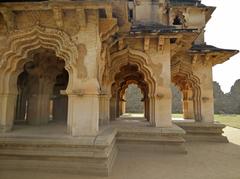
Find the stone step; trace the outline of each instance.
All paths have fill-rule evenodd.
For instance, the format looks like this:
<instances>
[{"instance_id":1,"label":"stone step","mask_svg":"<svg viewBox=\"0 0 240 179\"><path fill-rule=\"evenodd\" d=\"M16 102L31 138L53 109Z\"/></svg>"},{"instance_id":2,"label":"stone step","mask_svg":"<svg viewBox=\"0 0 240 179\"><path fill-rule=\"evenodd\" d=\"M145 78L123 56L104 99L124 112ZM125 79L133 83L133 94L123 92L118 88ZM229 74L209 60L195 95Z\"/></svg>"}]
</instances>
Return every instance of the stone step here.
<instances>
[{"instance_id":1,"label":"stone step","mask_svg":"<svg viewBox=\"0 0 240 179\"><path fill-rule=\"evenodd\" d=\"M35 170L47 172L83 173L101 175L105 176L109 175L118 151L116 144L116 131L112 129L108 129L102 133L98 136L90 137L85 137L77 138L73 137L65 138L53 138L49 137L48 139L39 137L0 137L0 169L15 170Z\"/></svg>"},{"instance_id":2,"label":"stone step","mask_svg":"<svg viewBox=\"0 0 240 179\"><path fill-rule=\"evenodd\" d=\"M164 152L183 153L187 153L187 151L185 147L185 141L184 137L185 133L182 129L176 126L169 128L131 128L133 129L122 128L118 129L117 138L117 143L120 150L121 151L132 151L136 150L141 151L151 151Z\"/></svg>"},{"instance_id":3,"label":"stone step","mask_svg":"<svg viewBox=\"0 0 240 179\"><path fill-rule=\"evenodd\" d=\"M228 140L226 136L223 136L223 130L225 127L225 125L217 122L211 123L194 122L184 121L174 121L174 123L186 131L186 135L183 137L185 138L187 142L193 142L193 141L197 142L201 141L210 142L222 142L227 143L228 141Z\"/></svg>"}]
</instances>

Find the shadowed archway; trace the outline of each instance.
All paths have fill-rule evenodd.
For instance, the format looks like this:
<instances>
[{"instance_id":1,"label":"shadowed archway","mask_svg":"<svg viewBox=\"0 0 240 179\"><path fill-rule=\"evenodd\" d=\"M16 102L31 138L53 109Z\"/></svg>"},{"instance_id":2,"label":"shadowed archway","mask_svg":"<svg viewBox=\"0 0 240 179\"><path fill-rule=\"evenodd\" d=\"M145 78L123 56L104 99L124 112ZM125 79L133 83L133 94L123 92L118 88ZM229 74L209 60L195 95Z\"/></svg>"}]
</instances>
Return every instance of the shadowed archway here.
<instances>
[{"instance_id":1,"label":"shadowed archway","mask_svg":"<svg viewBox=\"0 0 240 179\"><path fill-rule=\"evenodd\" d=\"M42 49L46 49L54 52L56 57L62 60L63 64L63 68L68 72L69 78L67 87L65 91L71 91L73 85L73 81L72 77L76 74L76 61L79 55L76 45L72 41L68 35L62 31L54 29L42 27L37 25L32 28L20 31L16 31L10 34L8 40L7 44L5 51L2 56L0 62L0 103L0 127L2 131L7 131L11 130L15 116L16 108L16 104L18 92L18 87L17 83L19 75L23 72L24 66L32 61L31 56L37 50ZM72 122L68 120L68 123Z\"/></svg>"},{"instance_id":2,"label":"shadowed archway","mask_svg":"<svg viewBox=\"0 0 240 179\"><path fill-rule=\"evenodd\" d=\"M142 100L144 103L144 115L147 120L149 120L149 88L147 82L143 79L145 79L144 75L141 71L140 73L138 66L130 63L126 65L125 65L120 68L120 72L115 75L115 81L112 85L112 97L110 100L110 112L111 120L114 120L119 117L123 114L123 106L125 102L124 97L126 90L130 84L135 84L140 88L143 95L143 99Z\"/></svg>"},{"instance_id":3,"label":"shadowed archway","mask_svg":"<svg viewBox=\"0 0 240 179\"><path fill-rule=\"evenodd\" d=\"M189 110L189 106L193 108L193 115L190 116L194 116L195 121L200 121L202 120L201 111L201 94L200 85L199 87L200 82L199 78L192 74L191 68L186 64L182 62L178 62L171 65L172 81L173 84L177 86L180 91L182 92L183 100L183 114L185 111L186 118L188 118L187 114Z\"/></svg>"},{"instance_id":4,"label":"shadowed archway","mask_svg":"<svg viewBox=\"0 0 240 179\"><path fill-rule=\"evenodd\" d=\"M68 100L67 96L61 94L61 90L66 90L68 84L68 80L69 76L67 71L64 69L65 63L61 58L56 57L54 51L41 48L33 51L27 57L32 60L24 64L23 71L18 77L17 83L18 91L16 109L15 119L15 123L27 123L33 125L40 125L55 121L67 121L67 112Z\"/></svg>"}]
</instances>

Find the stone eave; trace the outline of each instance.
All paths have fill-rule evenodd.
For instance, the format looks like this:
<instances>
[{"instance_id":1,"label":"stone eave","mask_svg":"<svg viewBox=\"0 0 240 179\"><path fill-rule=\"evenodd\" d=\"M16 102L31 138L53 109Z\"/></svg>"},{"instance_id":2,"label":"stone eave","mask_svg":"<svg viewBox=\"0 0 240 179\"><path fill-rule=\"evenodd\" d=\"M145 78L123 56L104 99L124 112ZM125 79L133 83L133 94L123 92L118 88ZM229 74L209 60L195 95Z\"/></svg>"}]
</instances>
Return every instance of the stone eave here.
<instances>
[{"instance_id":1,"label":"stone eave","mask_svg":"<svg viewBox=\"0 0 240 179\"><path fill-rule=\"evenodd\" d=\"M186 34L199 33L198 30L199 29L180 29L174 28L170 29L157 29L155 30L154 28L152 32L142 31L140 28L139 31L131 31L125 34L128 34L130 36L136 36L134 37L143 36L154 36L152 37L156 36L163 35L173 36L177 34Z\"/></svg>"},{"instance_id":2,"label":"stone eave","mask_svg":"<svg viewBox=\"0 0 240 179\"><path fill-rule=\"evenodd\" d=\"M213 11L214 12L216 8L217 7L209 6L206 8L207 10L205 14L206 23L211 19Z\"/></svg>"},{"instance_id":3,"label":"stone eave","mask_svg":"<svg viewBox=\"0 0 240 179\"><path fill-rule=\"evenodd\" d=\"M207 6L203 4L199 1L193 2L177 2L179 1L171 2L171 0L168 4L169 7L205 7Z\"/></svg>"},{"instance_id":4,"label":"stone eave","mask_svg":"<svg viewBox=\"0 0 240 179\"><path fill-rule=\"evenodd\" d=\"M188 31L190 32L167 32L151 33L131 33L133 32L125 33L117 33L117 36L124 38L142 38L146 37L153 38L157 38L161 36L162 37L172 39L181 39L188 36L192 36L197 37L197 35L200 33L196 32L192 32Z\"/></svg>"},{"instance_id":5,"label":"stone eave","mask_svg":"<svg viewBox=\"0 0 240 179\"><path fill-rule=\"evenodd\" d=\"M211 61L212 65L212 66L223 63L233 56L240 52L238 50L222 49L217 49L215 50L209 50L197 51L189 50L189 54L193 56L194 58L192 59L199 59L196 57L202 56L204 56L206 61Z\"/></svg>"},{"instance_id":6,"label":"stone eave","mask_svg":"<svg viewBox=\"0 0 240 179\"><path fill-rule=\"evenodd\" d=\"M172 8L192 8L197 9L195 8L201 9L205 9L209 6L206 6L202 4L198 5L194 4L183 4L185 3L181 4L180 3L176 4L169 4L169 6L167 7Z\"/></svg>"},{"instance_id":7,"label":"stone eave","mask_svg":"<svg viewBox=\"0 0 240 179\"><path fill-rule=\"evenodd\" d=\"M119 28L117 24L117 19L113 18L100 18L99 24L100 36L102 41L107 41L110 37L115 35L118 32Z\"/></svg>"}]
</instances>

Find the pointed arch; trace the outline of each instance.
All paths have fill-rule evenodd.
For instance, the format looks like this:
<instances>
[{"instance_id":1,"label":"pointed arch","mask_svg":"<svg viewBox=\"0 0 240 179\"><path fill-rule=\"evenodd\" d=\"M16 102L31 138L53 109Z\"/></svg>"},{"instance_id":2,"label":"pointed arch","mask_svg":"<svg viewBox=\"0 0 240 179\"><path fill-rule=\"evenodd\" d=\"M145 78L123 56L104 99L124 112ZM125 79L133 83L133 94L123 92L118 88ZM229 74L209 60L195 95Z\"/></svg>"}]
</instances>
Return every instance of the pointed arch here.
<instances>
[{"instance_id":1,"label":"pointed arch","mask_svg":"<svg viewBox=\"0 0 240 179\"><path fill-rule=\"evenodd\" d=\"M179 87L182 92L185 88L191 88L193 93L193 98L194 116L196 121L200 121L202 120L201 111L201 98L200 79L192 73L192 71L191 66L181 61L178 61L171 65L171 71L172 81L175 85Z\"/></svg>"},{"instance_id":2,"label":"pointed arch","mask_svg":"<svg viewBox=\"0 0 240 179\"><path fill-rule=\"evenodd\" d=\"M45 48L53 51L57 54L55 55L65 61L65 67L69 74L69 76L72 76L75 67L76 61L78 58L78 50L76 46L69 36L65 32L58 30L44 27L37 25L32 28L23 30L14 31L9 34L7 45L8 45L5 51L1 57L0 60L0 93L8 92L12 90L11 89L9 83L10 79L14 73L19 74L18 70L28 61L27 57L30 52L37 49L41 48ZM71 79L69 79L69 86L71 86Z\"/></svg>"},{"instance_id":3,"label":"pointed arch","mask_svg":"<svg viewBox=\"0 0 240 179\"><path fill-rule=\"evenodd\" d=\"M151 65L150 64L151 61L149 56L145 53L141 51L128 48L126 48L111 55L111 59L109 73L110 74L109 77L110 79L109 80L111 84L114 82L115 75L119 73L121 68L122 67L130 63L138 66L139 71L141 71L144 75L145 79L144 80L148 83L149 87L149 95L154 96L155 92L156 84L157 79L155 77L150 68Z\"/></svg>"},{"instance_id":4,"label":"pointed arch","mask_svg":"<svg viewBox=\"0 0 240 179\"><path fill-rule=\"evenodd\" d=\"M162 80L160 76L156 76L153 72L154 71L152 68L154 65L151 60L149 56L145 53L141 51L132 49L131 48L127 48L120 51L115 52L110 55L110 59L106 73L106 82L104 86L107 90L107 92L110 96L110 119L113 120L118 116L119 107L118 106L119 99L121 94L120 93L124 91L125 87L132 83L138 84L142 90L144 94L145 114L146 119L150 121L154 126L154 101L156 94L156 90L158 82Z\"/></svg>"},{"instance_id":5,"label":"pointed arch","mask_svg":"<svg viewBox=\"0 0 240 179\"><path fill-rule=\"evenodd\" d=\"M13 121L15 116L15 106L18 92L17 87L17 81L18 75L22 72L24 64L32 59L28 59L28 55L32 52L41 48L50 50L54 51L57 57L65 62L65 68L68 72L69 76L69 80L66 92L71 91L73 86L73 80L76 75L77 71L77 60L79 60L79 53L78 48L69 35L63 31L51 28L44 27L37 24L31 28L20 30L12 31L8 36L5 49L0 57L0 130L7 131L11 130L13 125ZM69 110L71 114L71 106L69 106ZM70 114L67 118L71 118ZM69 125L71 121L68 120Z\"/></svg>"}]
</instances>

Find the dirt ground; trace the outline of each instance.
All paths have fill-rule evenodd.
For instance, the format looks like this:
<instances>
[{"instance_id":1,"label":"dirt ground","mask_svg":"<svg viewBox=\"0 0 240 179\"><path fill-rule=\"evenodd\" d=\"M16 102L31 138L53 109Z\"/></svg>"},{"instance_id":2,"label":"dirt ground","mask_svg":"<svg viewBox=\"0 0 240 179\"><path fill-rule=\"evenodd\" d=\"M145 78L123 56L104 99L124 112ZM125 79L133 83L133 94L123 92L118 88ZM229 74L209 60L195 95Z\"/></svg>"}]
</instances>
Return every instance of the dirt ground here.
<instances>
[{"instance_id":1,"label":"dirt ground","mask_svg":"<svg viewBox=\"0 0 240 179\"><path fill-rule=\"evenodd\" d=\"M228 127L225 130L225 134L231 143L213 143L199 142L187 143L188 155L180 154L168 154L149 152L150 153L142 152L119 152L118 156L114 165L112 174L108 177L98 177L82 175L77 175L46 173L26 171L0 171L0 179L240 179L240 129Z\"/></svg>"}]
</instances>

